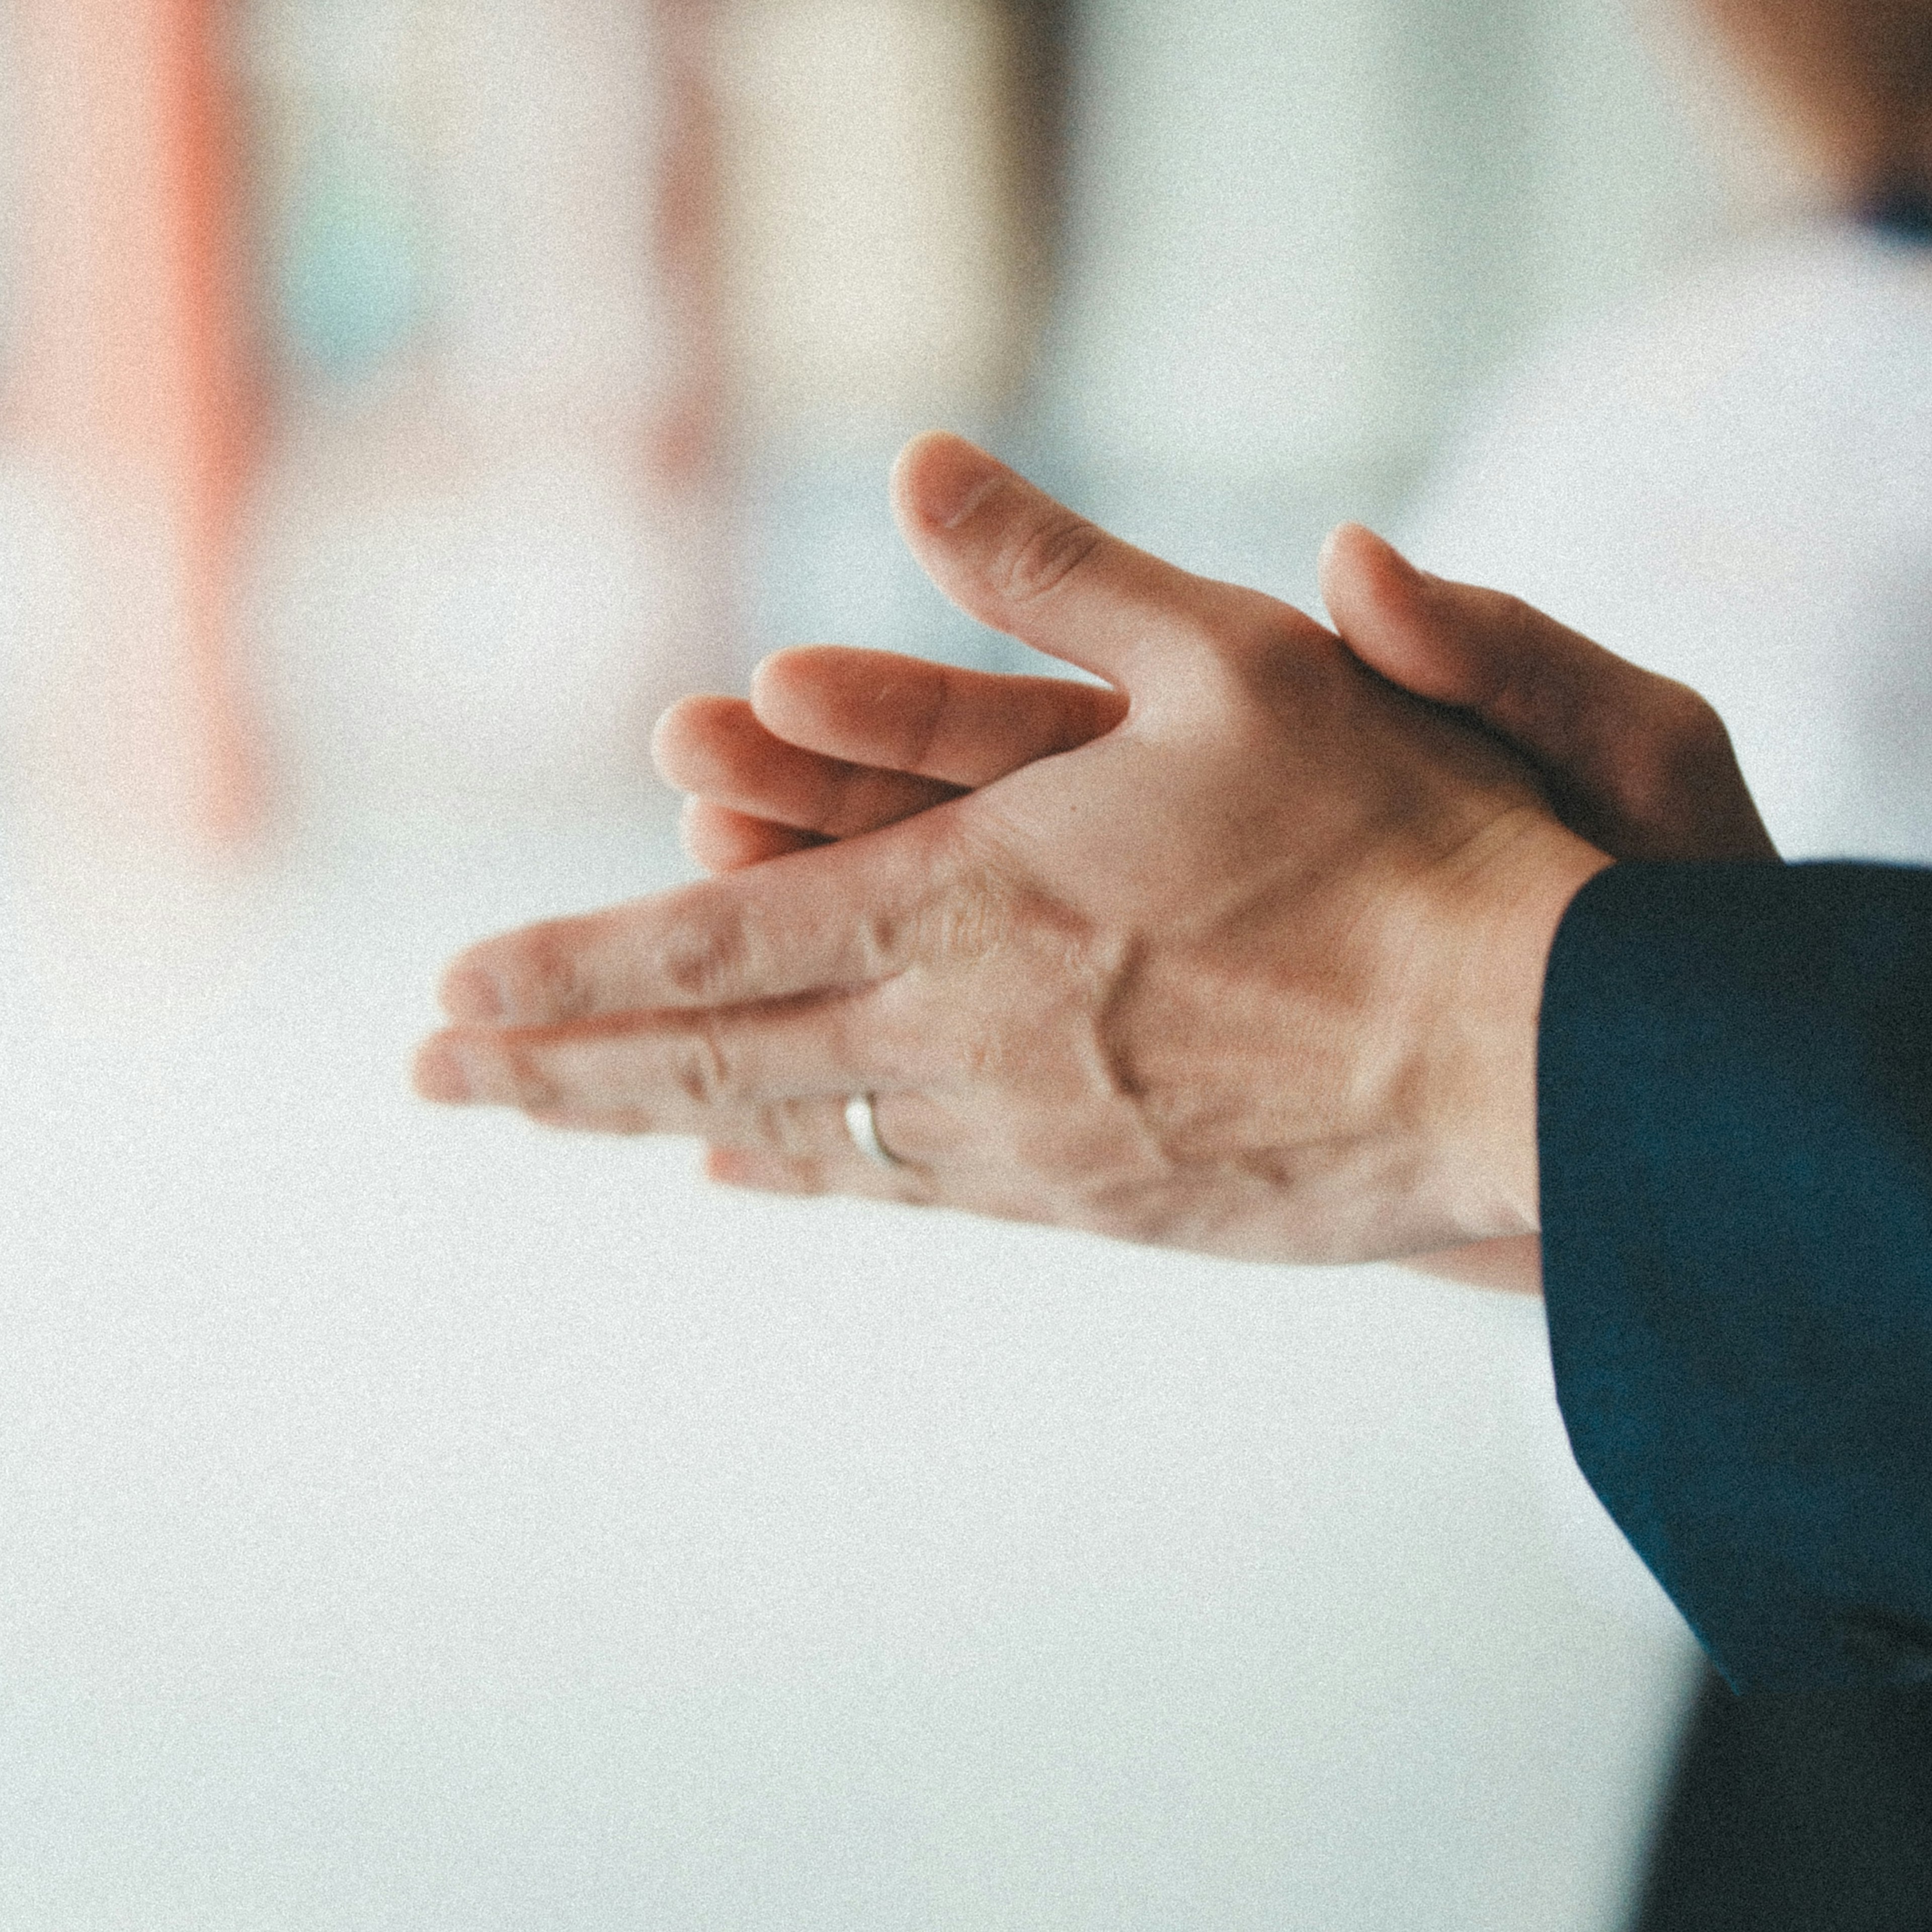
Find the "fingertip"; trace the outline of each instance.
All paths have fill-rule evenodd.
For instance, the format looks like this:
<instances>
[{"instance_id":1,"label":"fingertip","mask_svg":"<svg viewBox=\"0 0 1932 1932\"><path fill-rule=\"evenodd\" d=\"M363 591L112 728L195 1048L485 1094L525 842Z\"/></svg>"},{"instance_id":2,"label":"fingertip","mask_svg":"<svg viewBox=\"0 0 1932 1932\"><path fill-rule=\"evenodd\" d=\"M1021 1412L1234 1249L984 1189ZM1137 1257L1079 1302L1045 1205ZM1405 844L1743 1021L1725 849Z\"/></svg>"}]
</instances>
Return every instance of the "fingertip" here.
<instances>
[{"instance_id":1,"label":"fingertip","mask_svg":"<svg viewBox=\"0 0 1932 1932\"><path fill-rule=\"evenodd\" d=\"M694 862L714 875L737 872L766 861L814 848L826 842L820 836L735 810L704 797L687 798L680 816L680 839L685 850Z\"/></svg>"},{"instance_id":2,"label":"fingertip","mask_svg":"<svg viewBox=\"0 0 1932 1932\"><path fill-rule=\"evenodd\" d=\"M1373 533L1358 522L1345 521L1331 529L1323 540L1318 554L1318 570L1325 571L1332 566L1346 561L1364 538L1373 539Z\"/></svg>"},{"instance_id":3,"label":"fingertip","mask_svg":"<svg viewBox=\"0 0 1932 1932\"><path fill-rule=\"evenodd\" d=\"M748 686L748 698L756 713L762 697L785 690L797 676L809 670L813 653L823 647L807 644L787 646L766 655L752 669Z\"/></svg>"},{"instance_id":4,"label":"fingertip","mask_svg":"<svg viewBox=\"0 0 1932 1932\"><path fill-rule=\"evenodd\" d=\"M1354 656L1372 670L1417 695L1440 702L1466 703L1469 696L1456 609L1436 595L1438 582L1420 570L1393 544L1360 523L1348 522L1331 530L1320 552L1319 580L1323 598L1336 631Z\"/></svg>"},{"instance_id":5,"label":"fingertip","mask_svg":"<svg viewBox=\"0 0 1932 1932\"><path fill-rule=\"evenodd\" d=\"M818 644L790 646L767 656L753 670L749 685L749 702L754 716L782 737L788 736L784 728L800 710L808 718L814 717L827 686L837 680L854 647Z\"/></svg>"},{"instance_id":6,"label":"fingertip","mask_svg":"<svg viewBox=\"0 0 1932 1932\"><path fill-rule=\"evenodd\" d=\"M704 1166L706 1178L714 1184L742 1190L800 1197L813 1196L824 1190L816 1164L786 1159L750 1150L711 1145L706 1148Z\"/></svg>"},{"instance_id":7,"label":"fingertip","mask_svg":"<svg viewBox=\"0 0 1932 1932\"><path fill-rule=\"evenodd\" d=\"M740 1150L708 1144L704 1152L703 1168L706 1179L716 1184L729 1186L739 1186L745 1184L740 1178L745 1170L746 1161Z\"/></svg>"},{"instance_id":8,"label":"fingertip","mask_svg":"<svg viewBox=\"0 0 1932 1932\"><path fill-rule=\"evenodd\" d=\"M1318 572L1326 596L1330 583L1343 584L1351 577L1367 576L1373 590L1420 590L1429 580L1393 543L1365 525L1351 520L1334 527L1323 542L1318 558Z\"/></svg>"},{"instance_id":9,"label":"fingertip","mask_svg":"<svg viewBox=\"0 0 1932 1932\"><path fill-rule=\"evenodd\" d=\"M458 1048L448 1036L439 1034L423 1042L415 1055L411 1070L411 1084L416 1093L423 1100L440 1105L460 1105L470 1100L472 1090L469 1073Z\"/></svg>"},{"instance_id":10,"label":"fingertip","mask_svg":"<svg viewBox=\"0 0 1932 1932\"><path fill-rule=\"evenodd\" d=\"M892 502L902 518L935 532L951 531L962 524L1011 472L988 453L956 434L937 430L920 435L904 447L893 466L890 486Z\"/></svg>"},{"instance_id":11,"label":"fingertip","mask_svg":"<svg viewBox=\"0 0 1932 1932\"><path fill-rule=\"evenodd\" d=\"M674 790L688 791L700 789L712 779L707 753L742 735L742 723L750 707L743 699L708 694L692 694L678 700L660 714L652 730L650 747L652 760L660 777Z\"/></svg>"},{"instance_id":12,"label":"fingertip","mask_svg":"<svg viewBox=\"0 0 1932 1932\"><path fill-rule=\"evenodd\" d=\"M674 789L681 789L674 773L676 768L686 728L680 714L688 700L680 700L660 713L652 724L648 748L652 766L660 779Z\"/></svg>"}]
</instances>

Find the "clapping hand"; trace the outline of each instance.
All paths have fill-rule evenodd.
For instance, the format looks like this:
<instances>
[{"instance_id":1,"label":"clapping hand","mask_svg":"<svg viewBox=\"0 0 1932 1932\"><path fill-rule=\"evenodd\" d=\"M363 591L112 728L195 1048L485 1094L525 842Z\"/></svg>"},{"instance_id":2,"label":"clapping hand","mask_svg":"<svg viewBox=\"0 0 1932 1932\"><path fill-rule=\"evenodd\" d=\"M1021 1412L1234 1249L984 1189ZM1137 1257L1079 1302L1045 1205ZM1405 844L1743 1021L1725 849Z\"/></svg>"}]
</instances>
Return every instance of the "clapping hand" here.
<instances>
[{"instance_id":1,"label":"clapping hand","mask_svg":"<svg viewBox=\"0 0 1932 1932\"><path fill-rule=\"evenodd\" d=\"M1550 742L1580 771L1606 751L1551 676L1513 676L1468 694L1495 664L1436 646L1472 593L1420 579L1365 532L1346 532L1329 554L1328 596L1348 644L1273 599L1187 577L1102 536L956 440L927 438L908 453L896 482L902 525L922 562L974 614L1107 678L1112 687L988 678L867 655L787 652L763 669L751 705L702 700L673 712L659 738L666 769L699 794L688 824L694 849L727 877L583 920L554 922L472 949L447 982L454 1027L425 1047L418 1079L432 1096L513 1103L563 1125L702 1133L718 1178L764 1186L882 1194L1268 1258L1347 1258L1516 1234L1534 1227L1533 1039L1542 959L1562 906L1604 856L1562 824L1524 764L1439 708L1460 698L1528 750ZM1608 800L1605 826L1652 838L1660 790L1657 772ZM869 1093L891 1168L854 1148L845 1103ZM1364 667L1376 662L1439 702L1420 704Z\"/></svg>"}]
</instances>

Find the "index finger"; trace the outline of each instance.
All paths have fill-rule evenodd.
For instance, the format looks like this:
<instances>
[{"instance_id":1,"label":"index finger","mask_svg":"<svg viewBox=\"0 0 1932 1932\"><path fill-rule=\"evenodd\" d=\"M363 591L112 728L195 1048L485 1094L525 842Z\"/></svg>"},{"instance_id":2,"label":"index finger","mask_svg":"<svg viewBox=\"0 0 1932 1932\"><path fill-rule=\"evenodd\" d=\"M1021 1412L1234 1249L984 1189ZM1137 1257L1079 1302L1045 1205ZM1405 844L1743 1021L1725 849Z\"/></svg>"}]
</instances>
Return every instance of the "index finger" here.
<instances>
[{"instance_id":1,"label":"index finger","mask_svg":"<svg viewBox=\"0 0 1932 1932\"><path fill-rule=\"evenodd\" d=\"M927 820L914 819L899 826L591 914L542 922L473 945L452 962L442 981L441 1001L452 1020L520 1027L542 1026L646 1010L739 1005L827 988L860 986L891 976L913 962L935 928L944 926L956 867Z\"/></svg>"}]
</instances>

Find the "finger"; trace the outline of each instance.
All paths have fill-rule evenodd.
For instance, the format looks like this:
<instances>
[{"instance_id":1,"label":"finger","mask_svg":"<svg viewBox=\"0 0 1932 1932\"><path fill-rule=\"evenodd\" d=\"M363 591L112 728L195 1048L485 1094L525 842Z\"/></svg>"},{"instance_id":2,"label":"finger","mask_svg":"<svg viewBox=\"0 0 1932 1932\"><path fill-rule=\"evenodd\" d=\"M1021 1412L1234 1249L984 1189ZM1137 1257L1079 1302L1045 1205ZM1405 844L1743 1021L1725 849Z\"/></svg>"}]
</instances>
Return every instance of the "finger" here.
<instances>
[{"instance_id":1,"label":"finger","mask_svg":"<svg viewBox=\"0 0 1932 1932\"><path fill-rule=\"evenodd\" d=\"M936 1205L937 1196L928 1180L914 1168L888 1169L856 1155L797 1158L751 1148L716 1146L707 1149L705 1164L707 1177L719 1184L788 1196L812 1197L832 1195L894 1202L908 1205Z\"/></svg>"},{"instance_id":2,"label":"finger","mask_svg":"<svg viewBox=\"0 0 1932 1932\"><path fill-rule=\"evenodd\" d=\"M444 1030L424 1042L416 1057L416 1087L424 1097L446 1104L508 1106L554 1114L623 1114L632 1132L709 1134L714 1117L803 1100L835 1101L841 1109L852 1093L899 1085L924 1068L920 1040L899 1048L884 1040L877 1013L861 998L836 998L743 1008L647 1013L619 1022L532 1029L463 1025Z\"/></svg>"},{"instance_id":3,"label":"finger","mask_svg":"<svg viewBox=\"0 0 1932 1932\"><path fill-rule=\"evenodd\" d=\"M1308 641L1333 641L1313 621L1269 598L1190 575L1106 534L962 438L938 432L917 439L902 452L894 469L892 495L902 533L922 567L950 599L972 616L1049 655L1082 666L1139 697L1168 680L1191 684L1204 664L1242 634L1279 635L1284 626Z\"/></svg>"},{"instance_id":4,"label":"finger","mask_svg":"<svg viewBox=\"0 0 1932 1932\"><path fill-rule=\"evenodd\" d=\"M693 861L714 874L742 869L826 842L815 835L731 809L699 797L686 800L680 818L680 841Z\"/></svg>"},{"instance_id":5,"label":"finger","mask_svg":"<svg viewBox=\"0 0 1932 1932\"><path fill-rule=\"evenodd\" d=\"M836 840L890 824L960 795L956 787L805 748L768 729L743 700L701 696L683 700L662 715L653 734L652 754L660 772L673 786L741 813Z\"/></svg>"},{"instance_id":6,"label":"finger","mask_svg":"<svg viewBox=\"0 0 1932 1932\"><path fill-rule=\"evenodd\" d=\"M787 1196L816 1196L832 1191L826 1184L824 1162L757 1155L746 1149L707 1146L704 1165L707 1178L720 1184Z\"/></svg>"},{"instance_id":7,"label":"finger","mask_svg":"<svg viewBox=\"0 0 1932 1932\"><path fill-rule=\"evenodd\" d=\"M879 651L820 645L783 650L763 661L753 675L750 706L760 722L789 744L860 766L912 774L958 788L977 788L1041 758L1076 748L1112 729L1126 715L1126 701L1118 691L1064 678L994 674Z\"/></svg>"},{"instance_id":8,"label":"finger","mask_svg":"<svg viewBox=\"0 0 1932 1932\"><path fill-rule=\"evenodd\" d=\"M1358 525L1345 525L1331 535L1322 551L1320 581L1332 620L1349 649L1378 673L1416 694L1467 710L1534 764L1545 777L1558 810L1574 830L1619 858L1659 859L1774 859L1776 851L1749 796L1724 728L1714 709L1689 688L1630 664L1513 596L1420 573L1390 545Z\"/></svg>"},{"instance_id":9,"label":"finger","mask_svg":"<svg viewBox=\"0 0 1932 1932\"><path fill-rule=\"evenodd\" d=\"M927 1168L914 1162L889 1168L850 1150L796 1158L765 1149L718 1145L708 1148L705 1166L709 1177L720 1184L783 1195L806 1196L836 1195L947 1208L990 1219L1048 1224L1066 1219L1060 1204L1030 1192L1012 1176L966 1168Z\"/></svg>"},{"instance_id":10,"label":"finger","mask_svg":"<svg viewBox=\"0 0 1932 1932\"><path fill-rule=\"evenodd\" d=\"M445 974L440 998L452 1020L535 1028L639 1012L747 1005L826 989L856 989L901 971L916 958L983 928L991 908L983 886L958 874L962 861L920 818L872 840L823 847L593 914L545 922L484 940L460 954Z\"/></svg>"},{"instance_id":11,"label":"finger","mask_svg":"<svg viewBox=\"0 0 1932 1932\"><path fill-rule=\"evenodd\" d=\"M824 1160L848 1156L853 1147L843 1119L843 1103L813 1100L776 1102L765 1107L714 1109L700 1132L711 1144L788 1160ZM521 1110L536 1125L560 1132L631 1137L666 1133L648 1113L635 1109L588 1111L571 1108L532 1106ZM700 1137L698 1130L682 1130L687 1137Z\"/></svg>"},{"instance_id":12,"label":"finger","mask_svg":"<svg viewBox=\"0 0 1932 1932\"><path fill-rule=\"evenodd\" d=\"M880 1143L892 1150L894 1158L883 1162L855 1145L841 1104L836 1126L818 1125L814 1144L789 1148L777 1145L768 1133L724 1133L709 1136L708 1167L713 1178L788 1193L836 1192L933 1204L944 1197L944 1173L957 1163L962 1153L957 1122L950 1109L916 1090L879 1096L875 1130Z\"/></svg>"}]
</instances>

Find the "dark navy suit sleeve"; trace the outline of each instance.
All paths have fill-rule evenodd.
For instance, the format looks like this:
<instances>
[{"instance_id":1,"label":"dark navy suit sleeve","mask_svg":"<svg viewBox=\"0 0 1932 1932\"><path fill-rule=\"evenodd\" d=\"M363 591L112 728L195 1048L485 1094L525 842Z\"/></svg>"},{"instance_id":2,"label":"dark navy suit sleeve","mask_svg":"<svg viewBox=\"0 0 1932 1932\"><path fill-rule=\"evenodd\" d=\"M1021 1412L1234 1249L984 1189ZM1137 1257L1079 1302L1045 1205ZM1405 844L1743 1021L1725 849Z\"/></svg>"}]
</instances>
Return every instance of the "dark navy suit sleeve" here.
<instances>
[{"instance_id":1,"label":"dark navy suit sleeve","mask_svg":"<svg viewBox=\"0 0 1932 1932\"><path fill-rule=\"evenodd\" d=\"M1569 910L1553 945L1544 994L1538 1076L1545 1286L1558 1393L1578 1463L1736 1689L1792 1689L1932 1681L1932 872L1880 866L1620 865L1593 879Z\"/></svg>"}]
</instances>

